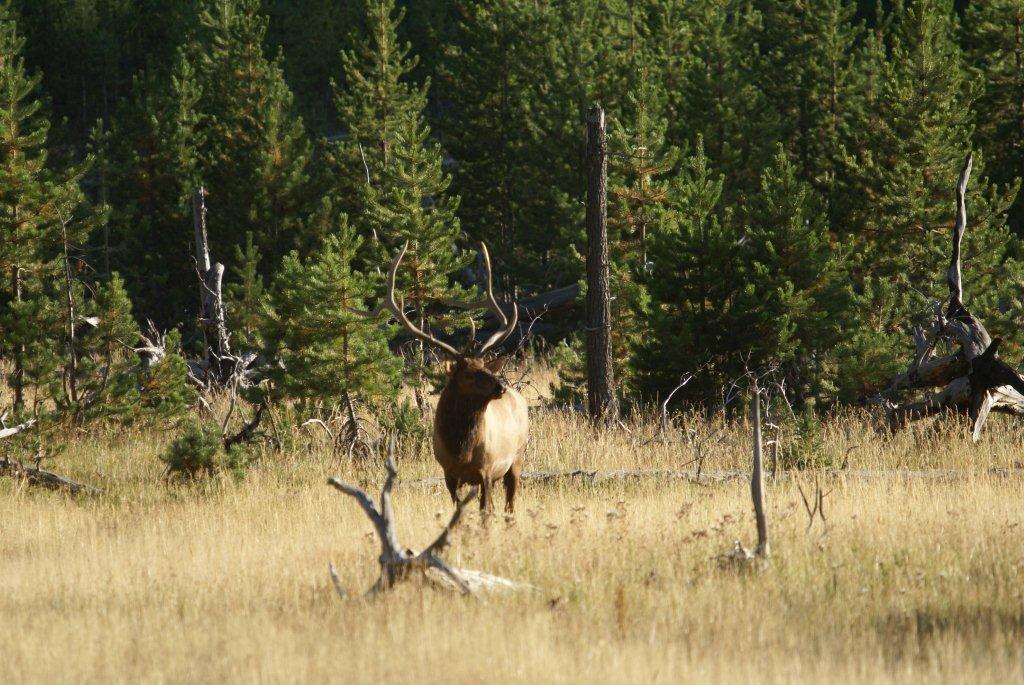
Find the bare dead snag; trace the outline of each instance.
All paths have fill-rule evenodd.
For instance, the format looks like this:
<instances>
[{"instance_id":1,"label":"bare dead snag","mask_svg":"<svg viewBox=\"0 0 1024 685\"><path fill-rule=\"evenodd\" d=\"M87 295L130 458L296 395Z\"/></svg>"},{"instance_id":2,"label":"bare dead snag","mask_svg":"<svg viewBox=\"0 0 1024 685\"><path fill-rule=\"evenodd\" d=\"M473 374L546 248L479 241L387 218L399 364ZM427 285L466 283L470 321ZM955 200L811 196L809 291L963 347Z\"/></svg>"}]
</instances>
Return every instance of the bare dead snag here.
<instances>
[{"instance_id":1,"label":"bare dead snag","mask_svg":"<svg viewBox=\"0 0 1024 685\"><path fill-rule=\"evenodd\" d=\"M611 334L611 304L607 226L607 145L604 110L596 103L588 112L587 145L588 175L586 214L588 249L586 264L588 288L586 300L586 348L588 409L591 420L596 424L614 425L619 415L614 389L614 383Z\"/></svg>"},{"instance_id":2,"label":"bare dead snag","mask_svg":"<svg viewBox=\"0 0 1024 685\"><path fill-rule=\"evenodd\" d=\"M770 551L764 502L763 479L764 472L762 442L760 390L755 385L752 391L753 451L751 485L751 492L757 527L758 544L754 555L761 557L767 557Z\"/></svg>"},{"instance_id":3,"label":"bare dead snag","mask_svg":"<svg viewBox=\"0 0 1024 685\"><path fill-rule=\"evenodd\" d=\"M438 555L450 544L450 534L461 519L466 506L477 496L478 490L475 486L468 494L458 500L454 513L438 537L426 548L418 553L400 544L397 536L391 499L391 493L397 478L397 471L394 459L394 441L389 446L386 464L387 474L378 504L361 489L344 483L333 477L328 479L328 484L357 501L374 526L381 544L381 553L378 559L381 569L379 578L366 594L371 596L390 589L397 583L417 574L435 585L447 589L453 589L463 594L474 595L487 591L521 589L527 586L503 578L480 572L452 567ZM331 564L332 582L341 597L347 596Z\"/></svg>"},{"instance_id":4,"label":"bare dead snag","mask_svg":"<svg viewBox=\"0 0 1024 685\"><path fill-rule=\"evenodd\" d=\"M195 258L200 290L200 310L199 323L204 336L206 353L206 380L225 386L238 365L231 352L223 301L222 285L225 268L223 264L211 261L206 222L205 190L201 187L193 195L192 200L195 240Z\"/></svg>"},{"instance_id":5,"label":"bare dead snag","mask_svg":"<svg viewBox=\"0 0 1024 685\"><path fill-rule=\"evenodd\" d=\"M737 540L731 552L720 557L720 563L724 566L740 564L751 564L760 559L769 558L770 550L763 492L764 473L762 437L760 390L754 382L750 388L751 396L752 448L751 493L755 517L758 541L756 548L752 551L742 546Z\"/></svg>"},{"instance_id":6,"label":"bare dead snag","mask_svg":"<svg viewBox=\"0 0 1024 685\"><path fill-rule=\"evenodd\" d=\"M142 371L147 373L167 356L166 342L166 334L159 331L151 320L147 320L146 330L140 334L139 344L133 350L139 358Z\"/></svg>"},{"instance_id":7,"label":"bare dead snag","mask_svg":"<svg viewBox=\"0 0 1024 685\"><path fill-rule=\"evenodd\" d=\"M225 435L223 442L225 450L229 449L233 446L240 443L248 442L261 434L257 430L267 406L266 403L260 403L252 420L244 424L238 433L229 436Z\"/></svg>"},{"instance_id":8,"label":"bare dead snag","mask_svg":"<svg viewBox=\"0 0 1024 685\"><path fill-rule=\"evenodd\" d=\"M956 186L957 208L951 238L951 258L947 273L948 298L944 311L937 305L936 323L928 336L920 327L914 330L915 356L907 371L894 377L883 392L870 400L885 407L891 427L898 428L913 420L947 411L961 411L970 416L973 440L977 443L986 419L992 411L1024 416L1024 380L1017 372L998 357L999 339L992 339L982 322L965 307L962 277L961 246L967 224L966 191L972 168L972 155L967 156ZM911 390L941 388L939 392L930 395L921 400L896 404L887 399L890 394ZM956 353L936 357L933 352L941 340L960 347Z\"/></svg>"},{"instance_id":9,"label":"bare dead snag","mask_svg":"<svg viewBox=\"0 0 1024 685\"><path fill-rule=\"evenodd\" d=\"M823 526L827 530L827 520L825 516L824 503L825 499L832 491L823 491L819 480L816 476L815 483L815 491L812 499L809 500L801 485L797 482L797 487L808 516L808 520L807 531L809 532L813 526L816 517L820 517Z\"/></svg>"},{"instance_id":10,"label":"bare dead snag","mask_svg":"<svg viewBox=\"0 0 1024 685\"><path fill-rule=\"evenodd\" d=\"M357 452L364 457L369 457L373 447L370 437L359 416L356 406L356 402L347 388L343 393L344 407L346 416L335 442L335 449L339 448L339 442L345 446L347 457L350 461Z\"/></svg>"}]
</instances>

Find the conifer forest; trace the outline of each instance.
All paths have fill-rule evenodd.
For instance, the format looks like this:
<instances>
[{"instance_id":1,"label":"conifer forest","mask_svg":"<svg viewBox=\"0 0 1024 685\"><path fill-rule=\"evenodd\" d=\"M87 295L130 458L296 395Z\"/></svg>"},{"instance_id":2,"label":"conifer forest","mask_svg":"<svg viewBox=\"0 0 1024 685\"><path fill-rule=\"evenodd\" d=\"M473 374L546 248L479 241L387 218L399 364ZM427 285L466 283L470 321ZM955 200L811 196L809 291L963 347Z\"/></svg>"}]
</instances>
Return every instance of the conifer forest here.
<instances>
[{"instance_id":1,"label":"conifer forest","mask_svg":"<svg viewBox=\"0 0 1024 685\"><path fill-rule=\"evenodd\" d=\"M1024 468L1024 0L0 0L0 624L7 626L1 682L440 682L820 682L1019 681L1024 678L1024 555L1019 544Z\"/></svg>"}]
</instances>

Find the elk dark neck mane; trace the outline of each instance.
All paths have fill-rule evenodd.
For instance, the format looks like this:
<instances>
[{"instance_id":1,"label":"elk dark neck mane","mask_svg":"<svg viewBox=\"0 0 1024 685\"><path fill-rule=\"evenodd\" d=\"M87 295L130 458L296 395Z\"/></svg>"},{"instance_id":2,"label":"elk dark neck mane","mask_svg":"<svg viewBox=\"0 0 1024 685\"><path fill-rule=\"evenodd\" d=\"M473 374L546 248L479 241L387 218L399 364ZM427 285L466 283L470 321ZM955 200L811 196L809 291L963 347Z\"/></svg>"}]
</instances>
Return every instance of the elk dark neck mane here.
<instances>
[{"instance_id":1,"label":"elk dark neck mane","mask_svg":"<svg viewBox=\"0 0 1024 685\"><path fill-rule=\"evenodd\" d=\"M440 395L436 417L440 430L440 434L446 445L453 453L461 455L467 447L473 444L481 426L483 414L490 399L463 395L446 386Z\"/></svg>"}]
</instances>

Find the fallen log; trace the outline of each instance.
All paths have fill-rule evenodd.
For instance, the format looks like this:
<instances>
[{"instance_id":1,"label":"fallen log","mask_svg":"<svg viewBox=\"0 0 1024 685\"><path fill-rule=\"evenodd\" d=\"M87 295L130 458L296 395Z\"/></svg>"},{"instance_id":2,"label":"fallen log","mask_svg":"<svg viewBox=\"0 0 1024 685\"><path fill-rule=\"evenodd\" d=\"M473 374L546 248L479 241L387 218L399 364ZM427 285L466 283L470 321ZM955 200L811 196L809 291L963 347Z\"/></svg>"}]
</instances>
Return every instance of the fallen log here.
<instances>
[{"instance_id":1,"label":"fallen log","mask_svg":"<svg viewBox=\"0 0 1024 685\"><path fill-rule=\"evenodd\" d=\"M103 490L70 479L36 466L26 466L19 461L10 457L0 457L0 475L24 479L27 483L52 489L62 489L73 493L102 494ZM13 436L30 428L36 424L36 420L32 419L13 427L0 429L0 439Z\"/></svg>"},{"instance_id":2,"label":"fallen log","mask_svg":"<svg viewBox=\"0 0 1024 685\"><path fill-rule=\"evenodd\" d=\"M27 466L12 458L0 458L0 475L23 479L29 484L55 490L65 490L73 494L83 494L96 495L103 494L103 490L65 477L50 471L34 466Z\"/></svg>"},{"instance_id":3,"label":"fallen log","mask_svg":"<svg viewBox=\"0 0 1024 685\"><path fill-rule=\"evenodd\" d=\"M0 439L6 438L17 434L32 427L36 423L36 419L32 419L16 426L0 429Z\"/></svg>"},{"instance_id":4,"label":"fallen log","mask_svg":"<svg viewBox=\"0 0 1024 685\"><path fill-rule=\"evenodd\" d=\"M752 477L751 471L739 469L733 470L710 471L659 469L641 469L608 471L577 469L566 471L529 471L521 473L520 480L538 483L554 483L565 481L591 485L622 481L665 480L684 480L700 485L738 481L750 481ZM969 471L953 469L882 470L860 469L831 469L823 472L826 476L838 479L861 480L879 480L894 479L932 481L954 481L982 477L1013 477L1024 476L1024 468L991 468L981 471ZM440 487L444 486L444 479L439 477L402 481L401 486ZM796 480L806 477L809 471L778 471L770 477L773 481Z\"/></svg>"}]
</instances>

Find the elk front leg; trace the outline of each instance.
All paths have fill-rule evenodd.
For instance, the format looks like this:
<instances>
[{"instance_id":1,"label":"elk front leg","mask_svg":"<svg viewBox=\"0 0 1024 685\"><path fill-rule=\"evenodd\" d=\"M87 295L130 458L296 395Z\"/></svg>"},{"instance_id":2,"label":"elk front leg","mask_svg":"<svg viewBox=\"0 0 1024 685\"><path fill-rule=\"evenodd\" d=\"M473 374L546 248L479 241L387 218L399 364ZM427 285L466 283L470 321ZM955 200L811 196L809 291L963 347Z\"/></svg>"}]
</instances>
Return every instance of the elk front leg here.
<instances>
[{"instance_id":1,"label":"elk front leg","mask_svg":"<svg viewBox=\"0 0 1024 685\"><path fill-rule=\"evenodd\" d=\"M491 509L491 494L493 483L489 473L481 473L480 476L481 489L480 494L480 508L481 512L489 512Z\"/></svg>"},{"instance_id":2,"label":"elk front leg","mask_svg":"<svg viewBox=\"0 0 1024 685\"><path fill-rule=\"evenodd\" d=\"M445 484L453 502L457 504L458 500L457 492L461 482L457 477L445 474Z\"/></svg>"},{"instance_id":3,"label":"elk front leg","mask_svg":"<svg viewBox=\"0 0 1024 685\"><path fill-rule=\"evenodd\" d=\"M505 475L503 481L505 490L506 500L505 511L510 514L514 512L514 501L520 482L521 464L518 460L513 463L511 467Z\"/></svg>"}]
</instances>

